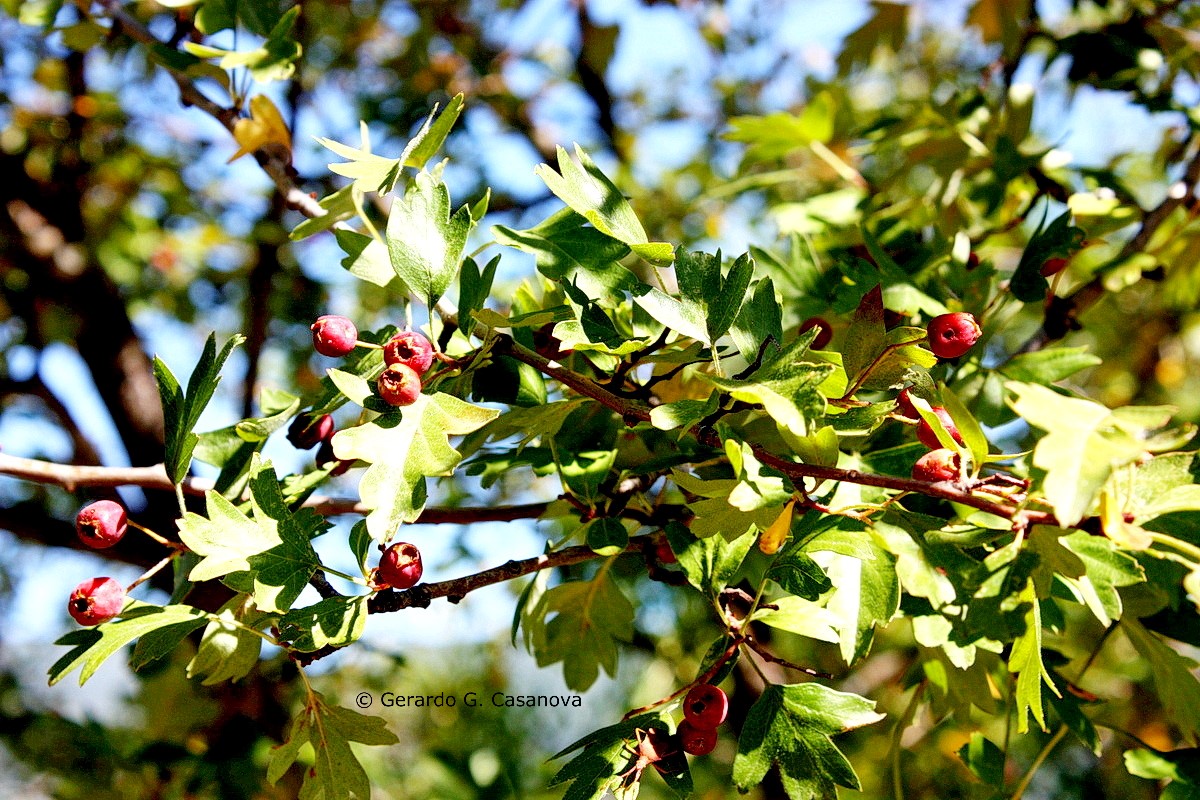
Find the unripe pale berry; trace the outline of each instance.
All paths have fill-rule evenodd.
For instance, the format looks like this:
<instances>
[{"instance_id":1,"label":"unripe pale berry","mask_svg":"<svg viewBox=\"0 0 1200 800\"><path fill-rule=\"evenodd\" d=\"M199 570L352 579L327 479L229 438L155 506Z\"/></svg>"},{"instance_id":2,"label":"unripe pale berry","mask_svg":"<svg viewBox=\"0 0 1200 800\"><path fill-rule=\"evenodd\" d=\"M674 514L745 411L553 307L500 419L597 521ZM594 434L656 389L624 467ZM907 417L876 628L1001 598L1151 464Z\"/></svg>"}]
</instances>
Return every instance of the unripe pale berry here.
<instances>
[{"instance_id":1,"label":"unripe pale berry","mask_svg":"<svg viewBox=\"0 0 1200 800\"><path fill-rule=\"evenodd\" d=\"M409 367L419 375L428 370L434 358L434 351L431 343L424 335L416 331L403 331L394 335L384 346L384 358L386 365L401 364Z\"/></svg>"},{"instance_id":2,"label":"unripe pale berry","mask_svg":"<svg viewBox=\"0 0 1200 800\"><path fill-rule=\"evenodd\" d=\"M82 626L93 626L106 621L118 615L124 606L126 598L124 587L111 577L96 577L82 582L73 591L68 602L68 613Z\"/></svg>"},{"instance_id":3,"label":"unripe pale berry","mask_svg":"<svg viewBox=\"0 0 1200 800\"><path fill-rule=\"evenodd\" d=\"M84 544L93 549L102 549L114 546L123 538L127 529L127 518L125 508L118 503L110 500L100 500L83 508L77 515L75 525L78 536Z\"/></svg>"},{"instance_id":4,"label":"unripe pale berry","mask_svg":"<svg viewBox=\"0 0 1200 800\"><path fill-rule=\"evenodd\" d=\"M677 733L683 749L687 753L697 756L709 754L715 748L717 740L717 732L715 728L699 728L685 720L678 725Z\"/></svg>"},{"instance_id":5,"label":"unripe pale berry","mask_svg":"<svg viewBox=\"0 0 1200 800\"><path fill-rule=\"evenodd\" d=\"M941 448L930 451L919 458L912 468L912 477L916 480L929 482L950 481L958 480L960 473L960 458L957 452L947 448Z\"/></svg>"},{"instance_id":6,"label":"unripe pale berry","mask_svg":"<svg viewBox=\"0 0 1200 800\"><path fill-rule=\"evenodd\" d=\"M318 318L310 327L313 334L313 344L317 352L323 355L333 357L341 357L351 352L356 345L358 333L356 327L352 321L346 317L334 315L325 315Z\"/></svg>"},{"instance_id":7,"label":"unripe pale berry","mask_svg":"<svg viewBox=\"0 0 1200 800\"><path fill-rule=\"evenodd\" d=\"M383 371L377 380L377 388L384 401L394 406L407 406L415 403L421 392L421 380L418 374L411 368L403 364L391 364Z\"/></svg>"},{"instance_id":8,"label":"unripe pale berry","mask_svg":"<svg viewBox=\"0 0 1200 800\"><path fill-rule=\"evenodd\" d=\"M289 427L286 439L295 447L299 449L309 449L329 439L334 432L335 424L331 415L327 414L315 419L311 415L305 414L296 418Z\"/></svg>"},{"instance_id":9,"label":"unripe pale berry","mask_svg":"<svg viewBox=\"0 0 1200 800\"><path fill-rule=\"evenodd\" d=\"M683 704L683 709L686 721L696 728L707 729L713 729L720 725L726 718L729 706L728 698L723 690L710 684L701 684L692 688L688 693Z\"/></svg>"},{"instance_id":10,"label":"unripe pale berry","mask_svg":"<svg viewBox=\"0 0 1200 800\"><path fill-rule=\"evenodd\" d=\"M376 573L376 584L401 590L410 588L418 583L422 577L423 569L420 551L415 545L405 542L398 542L389 546L382 555Z\"/></svg>"},{"instance_id":11,"label":"unripe pale berry","mask_svg":"<svg viewBox=\"0 0 1200 800\"><path fill-rule=\"evenodd\" d=\"M973 316L965 311L936 316L930 322L927 329L930 350L940 358L949 359L959 357L968 351L978 340L983 332Z\"/></svg>"},{"instance_id":12,"label":"unripe pale berry","mask_svg":"<svg viewBox=\"0 0 1200 800\"><path fill-rule=\"evenodd\" d=\"M821 349L828 345L832 338L833 333L831 325L825 320L819 317L811 317L802 322L799 327L799 332L802 334L817 326L820 329L811 345L811 349Z\"/></svg>"},{"instance_id":13,"label":"unripe pale berry","mask_svg":"<svg viewBox=\"0 0 1200 800\"><path fill-rule=\"evenodd\" d=\"M944 446L938 438L932 426L922 418L917 427L917 437L920 442L931 449L939 449ZM932 410L954 440L961 445L965 443L953 420L944 407L940 406L932 406Z\"/></svg>"}]
</instances>

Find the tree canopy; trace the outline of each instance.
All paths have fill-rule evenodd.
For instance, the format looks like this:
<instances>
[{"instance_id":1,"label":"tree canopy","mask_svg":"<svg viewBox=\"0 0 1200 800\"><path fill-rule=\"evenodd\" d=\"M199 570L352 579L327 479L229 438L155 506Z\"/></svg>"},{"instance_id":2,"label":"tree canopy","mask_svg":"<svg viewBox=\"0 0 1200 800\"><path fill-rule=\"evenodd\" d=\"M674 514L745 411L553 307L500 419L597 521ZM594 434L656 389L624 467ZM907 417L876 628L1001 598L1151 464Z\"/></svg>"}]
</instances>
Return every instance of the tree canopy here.
<instances>
[{"instance_id":1,"label":"tree canopy","mask_svg":"<svg viewBox=\"0 0 1200 800\"><path fill-rule=\"evenodd\" d=\"M763 797L1198 797L1200 597L1200 224L1200 4L1187 0L674 3L351 0L308 4L222 0L5 0L0 25L0 267L4 353L0 363L0 527L6 602L0 740L12 758L3 781L53 797L616 797L713 795L731 787Z\"/></svg>"}]
</instances>

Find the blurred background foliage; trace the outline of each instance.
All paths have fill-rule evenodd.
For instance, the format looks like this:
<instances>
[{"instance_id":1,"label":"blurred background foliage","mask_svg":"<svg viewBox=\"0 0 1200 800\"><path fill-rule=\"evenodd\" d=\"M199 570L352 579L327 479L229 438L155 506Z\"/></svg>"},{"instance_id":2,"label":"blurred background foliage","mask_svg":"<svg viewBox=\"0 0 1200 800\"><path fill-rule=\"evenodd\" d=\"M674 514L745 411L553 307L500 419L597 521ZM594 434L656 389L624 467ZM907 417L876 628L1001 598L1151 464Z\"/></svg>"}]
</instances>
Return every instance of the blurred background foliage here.
<instances>
[{"instance_id":1,"label":"blurred background foliage","mask_svg":"<svg viewBox=\"0 0 1200 800\"><path fill-rule=\"evenodd\" d=\"M468 108L447 143L447 178L457 204L493 192L488 224L528 227L558 205L532 171L561 144L581 143L629 195L651 238L739 254L750 246L777 283L805 289L785 325L820 314L841 330L854 303L842 305L831 262L847 270L870 253L864 227L905 273L933 275L955 235L967 236L981 276L1013 270L1046 208L1053 219L1069 204L1090 242L1052 282L1057 295L1079 303L1005 304L986 310L995 353L1062 336L1104 359L1074 385L1107 405L1173 403L1183 420L1200 421L1200 233L1195 196L1172 196L1195 161L1200 123L1200 4L1177 0L1002 0L641 2L637 0L332 0L305 4L292 32L303 53L273 84L251 84L244 69L197 71L206 92L268 93L291 128L298 184L322 197L341 185L314 135L355 144L366 119L375 151L393 156L435 105L463 92ZM187 368L210 330L248 335L207 421L215 428L253 414L261 386L314 388L324 366L311 352L307 324L321 312L348 313L368 329L410 314L395 295L346 276L331 236L288 242L299 215L287 209L250 157L227 163L237 146L219 123L178 101L178 89L145 48L89 22L83 7L47 0L4 0L0 27L0 439L5 452L75 464L158 464L163 429L147 353ZM69 521L85 496L4 479L1 483L0 792L9 797L238 798L294 796L296 782L264 787L265 762L299 696L293 667L271 659L240 685L210 689L186 680L178 662L135 675L107 666L86 693L44 688L45 644L65 625L56 588L38 583L50 571L100 563L76 552ZM641 580L635 654L584 698L584 710L382 709L402 745L363 753L380 797L552 797L550 755L583 733L690 680L716 630L697 597ZM460 622L328 659L318 688L346 702L359 691L422 694L561 689L556 670L541 670L492 623ZM954 754L970 737L964 725L933 725L917 716L901 729L880 725L838 740L858 768L867 798L891 796L889 765L899 757L908 798L987 796ZM1128 776L1114 747L1098 759L1081 746L1062 747L1035 778L1027 797L1157 797L1157 783ZM137 1L123 7L165 42L199 41L235 50L260 41L287 7L247 3L236 27L207 38L194 28L193 10ZM869 660L838 686L875 698L892 721L905 719L912 634L898 627L884 633ZM1089 673L1114 696L1109 722L1166 748L1167 732L1140 689L1148 675L1113 651ZM733 736L692 767L701 797L725 796ZM446 536L442 566L452 572L506 551L465 534ZM777 632L773 645L782 657L838 673L834 650ZM124 494L147 524L172 516L172 498ZM151 557L126 541L100 569L131 575ZM1037 734L1012 742L1010 769L1027 768L1046 740ZM753 675L736 674L732 731L756 691ZM514 288L531 267L511 251L502 259L501 282ZM1150 240L1130 241L1152 208L1166 209ZM527 527L531 553L556 532ZM295 470L304 466L294 450L273 456ZM972 278L953 288L972 309ZM399 625L432 627L413 609ZM1001 713L987 734L1005 740ZM661 783L646 781L647 796L665 796ZM782 796L769 780L758 795Z\"/></svg>"}]
</instances>

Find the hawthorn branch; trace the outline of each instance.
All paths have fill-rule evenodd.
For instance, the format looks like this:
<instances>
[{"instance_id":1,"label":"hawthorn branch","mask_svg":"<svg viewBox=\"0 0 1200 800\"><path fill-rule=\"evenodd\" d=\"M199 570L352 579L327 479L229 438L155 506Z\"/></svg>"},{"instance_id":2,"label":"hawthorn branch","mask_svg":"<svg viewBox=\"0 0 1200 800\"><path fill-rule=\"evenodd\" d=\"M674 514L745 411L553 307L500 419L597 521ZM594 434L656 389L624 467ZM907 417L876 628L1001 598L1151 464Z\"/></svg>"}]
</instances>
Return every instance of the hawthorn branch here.
<instances>
[{"instance_id":1,"label":"hawthorn branch","mask_svg":"<svg viewBox=\"0 0 1200 800\"><path fill-rule=\"evenodd\" d=\"M920 494L957 503L1009 519L1020 518L1032 524L1057 524L1051 513L1024 511L1013 505L981 497L950 482L929 482L831 467L797 463L770 452L760 445L752 443L751 450L759 461L783 473L794 481L810 478L820 480L838 481ZM650 421L650 408L613 394L586 377L552 362L504 335L500 335L497 349L533 367L579 393L601 403L621 416L627 426ZM699 442L709 447L720 448L722 443L715 431L702 425L695 425L688 432Z\"/></svg>"},{"instance_id":2,"label":"hawthorn branch","mask_svg":"<svg viewBox=\"0 0 1200 800\"><path fill-rule=\"evenodd\" d=\"M0 474L42 484L58 486L72 492L82 487L109 488L128 486L173 492L174 488L162 464L151 467L113 467L61 464L0 453ZM484 507L447 508L425 508L416 524L464 524L537 518L546 512L549 502L536 502L527 504ZM303 507L311 508L325 516L356 514L365 516L371 509L357 500L313 495L303 503ZM182 484L184 494L202 496L216 485L212 480L196 477L186 477Z\"/></svg>"},{"instance_id":3,"label":"hawthorn branch","mask_svg":"<svg viewBox=\"0 0 1200 800\"><path fill-rule=\"evenodd\" d=\"M390 590L378 592L368 600L368 614L389 613L415 607L426 609L434 599L444 598L455 604L461 602L467 594L488 586L505 582L546 569L567 566L611 556L602 556L585 545L579 545L521 560L511 560L503 564L455 579L418 585L404 591ZM342 648L328 646L309 653L293 653L291 657L303 666L329 655ZM659 533L632 537L622 554L635 554L657 541Z\"/></svg>"}]
</instances>

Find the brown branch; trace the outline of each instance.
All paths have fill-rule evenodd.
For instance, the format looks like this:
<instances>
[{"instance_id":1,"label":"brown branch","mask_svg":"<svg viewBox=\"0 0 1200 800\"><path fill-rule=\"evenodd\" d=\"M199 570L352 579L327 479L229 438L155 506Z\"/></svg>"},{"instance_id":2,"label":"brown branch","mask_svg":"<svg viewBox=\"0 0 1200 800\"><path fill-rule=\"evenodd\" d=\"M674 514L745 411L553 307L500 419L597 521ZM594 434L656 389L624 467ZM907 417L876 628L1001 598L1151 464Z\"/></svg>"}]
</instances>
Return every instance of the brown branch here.
<instances>
[{"instance_id":1,"label":"brown branch","mask_svg":"<svg viewBox=\"0 0 1200 800\"><path fill-rule=\"evenodd\" d=\"M1200 181L1200 136L1193 136L1187 146L1197 149L1187 164L1182 180L1183 192L1171 192L1160 204L1146 214L1136 234L1126 243L1115 257L1099 269L1091 280L1065 297L1051 296L1042 328L1020 348L1021 353L1039 349L1049 342L1060 339L1071 330L1076 319L1105 295L1104 279L1111 270L1135 254L1144 250L1159 229L1175 211L1193 199L1194 193Z\"/></svg>"},{"instance_id":2,"label":"brown branch","mask_svg":"<svg viewBox=\"0 0 1200 800\"><path fill-rule=\"evenodd\" d=\"M287 206L311 218L324 216L326 212L314 198L300 188L294 180L296 173L290 162L290 152L282 148L269 147L255 151L253 155L263 170L272 180ZM205 95L188 76L165 65L165 69L177 85L182 103L198 108L213 117L232 134L239 114L236 108L222 106ZM117 28L131 39L149 47L170 47L152 34L142 23L124 10L116 0L101 0L101 7Z\"/></svg>"},{"instance_id":3,"label":"brown branch","mask_svg":"<svg viewBox=\"0 0 1200 800\"><path fill-rule=\"evenodd\" d=\"M1057 524L1052 514L1045 512L1023 512L1015 506L981 497L946 482L931 483L917 480L816 465L796 463L768 451L760 445L752 444L751 450L759 461L783 473L794 481L807 478L845 482L920 494L957 503L1010 519L1016 519L1019 514L1030 524ZM563 367L554 365L542 356L501 334L497 348L518 360L534 367L581 394L596 400L620 415L628 426L650 421L650 408L614 395L587 378ZM722 443L714 430L697 425L688 431L705 446L720 448Z\"/></svg>"},{"instance_id":4,"label":"brown branch","mask_svg":"<svg viewBox=\"0 0 1200 800\"><path fill-rule=\"evenodd\" d=\"M492 585L505 582L545 569L568 566L604 557L598 554L589 547L581 545L521 560L511 560L501 565L459 578L434 583L420 584L403 591L388 590L376 593L368 602L368 613L388 613L414 607L427 608L434 599L445 598L456 604L471 592ZM293 659L303 666L327 656L341 648L327 647L313 652L292 654ZM623 554L639 553L648 543L655 541L658 533L631 538Z\"/></svg>"},{"instance_id":5,"label":"brown branch","mask_svg":"<svg viewBox=\"0 0 1200 800\"><path fill-rule=\"evenodd\" d=\"M58 486L72 492L81 487L110 487L129 486L173 492L174 487L161 464L151 467L117 467L66 465L0 453L0 474L42 484ZM548 501L527 504L483 507L451 508L425 508L416 524L468 524L483 522L538 518L547 510ZM307 499L302 505L326 516L369 513L370 508L353 499L314 496ZM214 488L214 481L205 478L187 477L182 484L185 494L199 496Z\"/></svg>"}]
</instances>

